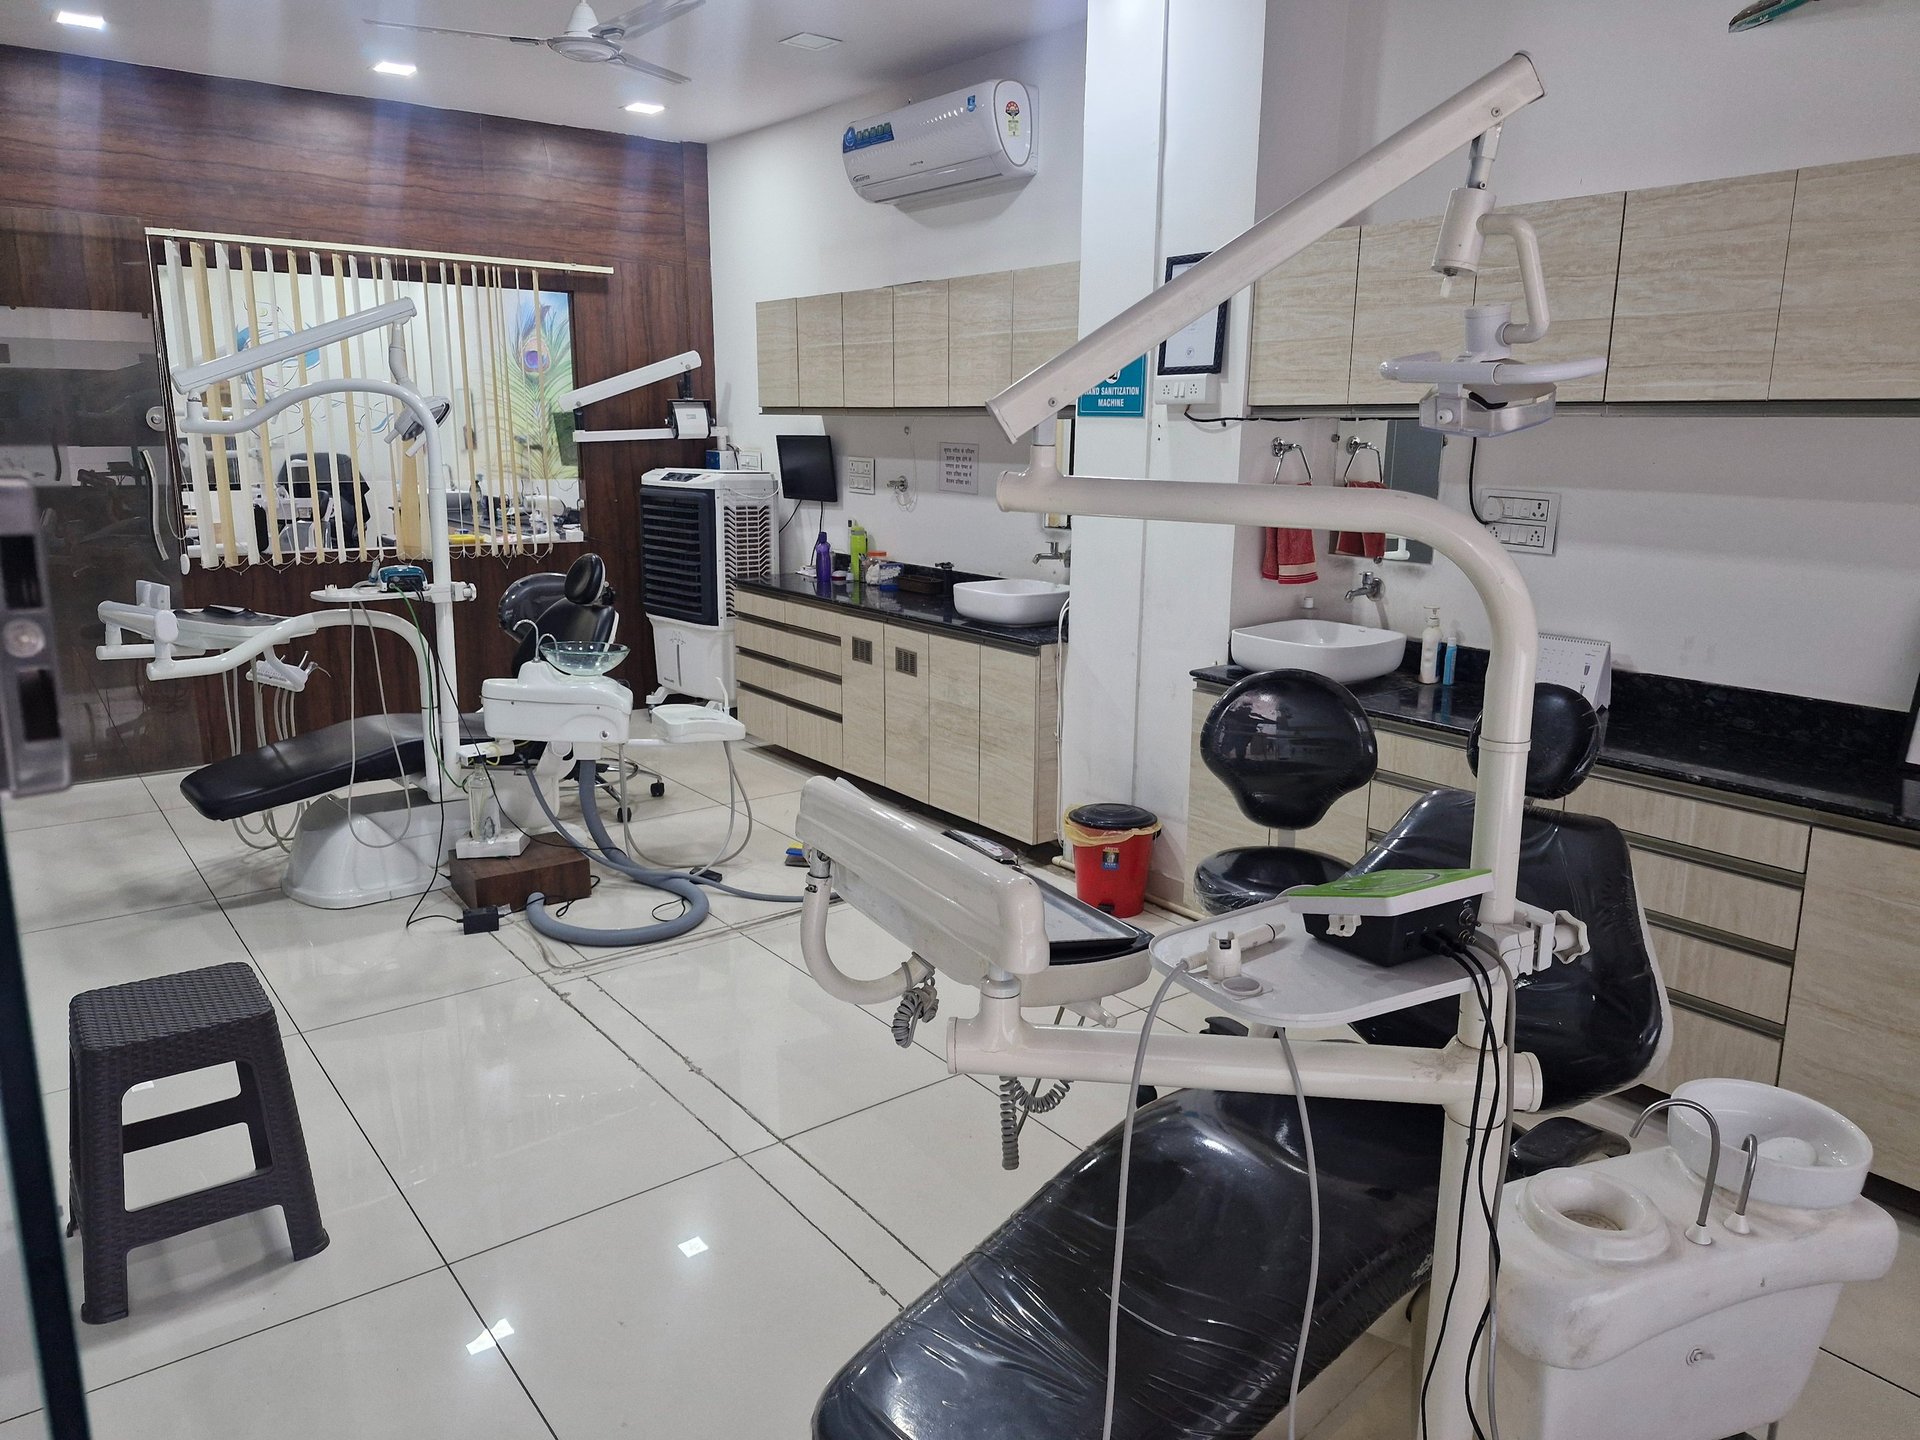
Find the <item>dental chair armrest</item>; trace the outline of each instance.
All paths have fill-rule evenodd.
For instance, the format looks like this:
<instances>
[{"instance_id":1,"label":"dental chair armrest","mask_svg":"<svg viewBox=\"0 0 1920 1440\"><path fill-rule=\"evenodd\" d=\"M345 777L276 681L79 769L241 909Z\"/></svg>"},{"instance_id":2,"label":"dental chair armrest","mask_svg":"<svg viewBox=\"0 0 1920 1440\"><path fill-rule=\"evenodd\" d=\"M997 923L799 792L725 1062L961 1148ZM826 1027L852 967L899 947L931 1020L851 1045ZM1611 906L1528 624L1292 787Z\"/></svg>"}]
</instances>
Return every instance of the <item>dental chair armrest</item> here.
<instances>
[{"instance_id":1,"label":"dental chair armrest","mask_svg":"<svg viewBox=\"0 0 1920 1440\"><path fill-rule=\"evenodd\" d=\"M1627 1154L1631 1147L1625 1137L1568 1116L1555 1116L1542 1121L1527 1131L1517 1134L1511 1144L1508 1172L1508 1179L1523 1178L1546 1170L1569 1167L1593 1160Z\"/></svg>"}]
</instances>

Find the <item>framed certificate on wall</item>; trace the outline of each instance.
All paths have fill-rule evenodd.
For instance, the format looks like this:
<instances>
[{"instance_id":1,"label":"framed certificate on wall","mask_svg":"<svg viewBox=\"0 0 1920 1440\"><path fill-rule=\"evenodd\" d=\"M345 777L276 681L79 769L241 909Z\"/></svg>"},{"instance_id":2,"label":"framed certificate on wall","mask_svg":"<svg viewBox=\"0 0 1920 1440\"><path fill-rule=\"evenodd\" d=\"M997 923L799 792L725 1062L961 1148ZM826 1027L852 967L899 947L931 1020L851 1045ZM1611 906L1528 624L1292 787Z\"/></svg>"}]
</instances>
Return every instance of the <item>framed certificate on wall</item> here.
<instances>
[{"instance_id":1,"label":"framed certificate on wall","mask_svg":"<svg viewBox=\"0 0 1920 1440\"><path fill-rule=\"evenodd\" d=\"M1158 355L1158 374L1220 374L1224 366L1224 351L1230 301L1223 301L1213 313L1198 318L1163 342ZM1171 281L1206 257L1207 252L1168 257L1163 280Z\"/></svg>"}]
</instances>

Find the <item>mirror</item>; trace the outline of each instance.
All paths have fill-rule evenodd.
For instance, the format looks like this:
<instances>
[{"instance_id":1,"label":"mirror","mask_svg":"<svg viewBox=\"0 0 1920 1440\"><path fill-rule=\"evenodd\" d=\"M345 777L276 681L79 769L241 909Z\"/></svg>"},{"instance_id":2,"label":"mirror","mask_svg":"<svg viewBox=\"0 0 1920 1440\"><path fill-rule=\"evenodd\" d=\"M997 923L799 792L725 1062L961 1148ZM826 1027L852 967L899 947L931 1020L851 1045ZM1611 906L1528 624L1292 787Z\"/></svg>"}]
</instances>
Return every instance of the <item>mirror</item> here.
<instances>
[{"instance_id":1,"label":"mirror","mask_svg":"<svg viewBox=\"0 0 1920 1440\"><path fill-rule=\"evenodd\" d=\"M1450 443L1474 444L1473 440L1447 436L1422 428L1414 418L1348 419L1340 422L1336 447L1339 479L1382 480L1389 489L1438 498L1444 448ZM1430 564L1434 553L1427 543L1389 534L1384 560L1416 564Z\"/></svg>"}]
</instances>

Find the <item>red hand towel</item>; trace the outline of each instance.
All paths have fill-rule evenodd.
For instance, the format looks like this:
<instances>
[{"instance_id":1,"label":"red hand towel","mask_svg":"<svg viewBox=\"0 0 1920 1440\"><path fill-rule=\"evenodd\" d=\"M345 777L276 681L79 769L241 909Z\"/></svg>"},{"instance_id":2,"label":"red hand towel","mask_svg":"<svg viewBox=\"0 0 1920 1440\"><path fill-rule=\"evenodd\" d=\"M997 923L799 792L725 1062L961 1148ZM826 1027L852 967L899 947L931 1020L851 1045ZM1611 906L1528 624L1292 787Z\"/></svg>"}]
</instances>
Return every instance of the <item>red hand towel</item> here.
<instances>
[{"instance_id":1,"label":"red hand towel","mask_svg":"<svg viewBox=\"0 0 1920 1440\"><path fill-rule=\"evenodd\" d=\"M1314 532L1306 529L1288 528L1269 528L1264 531L1262 576L1283 585L1297 585L1311 583L1317 580Z\"/></svg>"},{"instance_id":2,"label":"red hand towel","mask_svg":"<svg viewBox=\"0 0 1920 1440\"><path fill-rule=\"evenodd\" d=\"M1332 534L1331 553L1344 556L1361 557L1377 561L1383 559L1385 552L1385 534L1380 532L1359 532L1339 531ZM1353 478L1342 482L1346 488L1387 489L1384 481Z\"/></svg>"}]
</instances>

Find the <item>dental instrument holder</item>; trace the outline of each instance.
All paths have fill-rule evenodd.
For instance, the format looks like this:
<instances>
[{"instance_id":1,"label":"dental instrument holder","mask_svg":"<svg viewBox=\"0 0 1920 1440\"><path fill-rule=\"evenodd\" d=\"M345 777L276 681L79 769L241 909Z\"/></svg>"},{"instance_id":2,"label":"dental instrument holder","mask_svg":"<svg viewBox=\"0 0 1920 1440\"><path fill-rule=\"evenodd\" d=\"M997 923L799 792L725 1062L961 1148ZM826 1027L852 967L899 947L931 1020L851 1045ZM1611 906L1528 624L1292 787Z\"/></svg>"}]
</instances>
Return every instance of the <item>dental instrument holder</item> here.
<instances>
[{"instance_id":1,"label":"dental instrument holder","mask_svg":"<svg viewBox=\"0 0 1920 1440\"><path fill-rule=\"evenodd\" d=\"M1491 876L1485 869L1384 869L1319 885L1295 887L1283 896L1303 918L1309 934L1377 965L1393 966L1471 944L1478 922L1478 897L1488 890Z\"/></svg>"},{"instance_id":2,"label":"dental instrument holder","mask_svg":"<svg viewBox=\"0 0 1920 1440\"><path fill-rule=\"evenodd\" d=\"M1628 1132L1628 1139L1637 1137L1649 1118L1660 1111L1673 1108L1693 1109L1704 1118L1709 1131L1710 1149L1698 1213L1695 1222L1685 1228L1685 1237L1694 1244L1707 1246L1713 1243L1708 1227L1714 1190L1716 1185L1720 1144L1720 1133L1717 1119L1707 1107L1692 1099L1670 1097L1655 1102L1642 1111Z\"/></svg>"}]
</instances>

